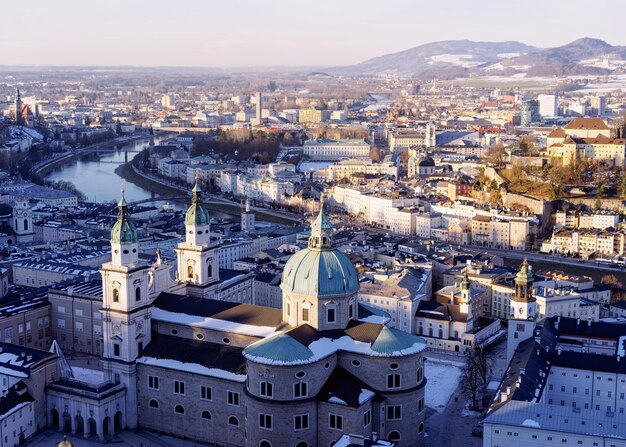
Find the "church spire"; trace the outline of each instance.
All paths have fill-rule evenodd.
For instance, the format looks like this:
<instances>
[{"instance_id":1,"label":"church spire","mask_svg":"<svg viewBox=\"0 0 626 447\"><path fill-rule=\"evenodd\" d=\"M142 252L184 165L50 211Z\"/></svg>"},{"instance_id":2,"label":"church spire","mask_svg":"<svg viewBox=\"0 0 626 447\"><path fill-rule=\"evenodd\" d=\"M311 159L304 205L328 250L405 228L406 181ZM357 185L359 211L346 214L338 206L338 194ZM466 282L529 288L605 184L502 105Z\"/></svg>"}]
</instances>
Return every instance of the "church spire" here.
<instances>
[{"instance_id":1,"label":"church spire","mask_svg":"<svg viewBox=\"0 0 626 447\"><path fill-rule=\"evenodd\" d=\"M328 250L333 248L333 224L327 219L324 208L324 197L323 193L320 197L320 211L317 217L311 226L311 234L309 238L308 245L309 249L316 250Z\"/></svg>"},{"instance_id":2,"label":"church spire","mask_svg":"<svg viewBox=\"0 0 626 447\"><path fill-rule=\"evenodd\" d=\"M112 229L111 236L111 243L124 244L128 244L137 243L137 234L134 225L129 221L128 204L125 199L123 186L121 189L121 197L118 203L118 218Z\"/></svg>"}]
</instances>

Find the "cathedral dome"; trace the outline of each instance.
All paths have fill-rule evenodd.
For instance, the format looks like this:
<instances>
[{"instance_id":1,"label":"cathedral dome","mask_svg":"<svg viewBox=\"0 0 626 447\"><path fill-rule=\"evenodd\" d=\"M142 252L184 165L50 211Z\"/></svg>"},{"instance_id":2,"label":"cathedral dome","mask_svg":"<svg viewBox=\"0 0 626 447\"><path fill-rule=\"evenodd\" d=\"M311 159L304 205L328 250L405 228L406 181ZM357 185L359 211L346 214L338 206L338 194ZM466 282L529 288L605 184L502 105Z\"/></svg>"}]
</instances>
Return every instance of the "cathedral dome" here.
<instances>
[{"instance_id":1,"label":"cathedral dome","mask_svg":"<svg viewBox=\"0 0 626 447\"><path fill-rule=\"evenodd\" d=\"M209 213L202 203L200 195L201 191L196 178L196 183L192 191L192 202L186 213L185 218L185 225L190 226L204 226L210 224L210 218Z\"/></svg>"},{"instance_id":2,"label":"cathedral dome","mask_svg":"<svg viewBox=\"0 0 626 447\"><path fill-rule=\"evenodd\" d=\"M307 296L326 297L355 294L359 289L358 275L354 266L346 254L334 248L331 222L327 219L324 210L322 197L322 205L319 215L312 224L308 247L294 254L287 262L283 271L281 287L284 292Z\"/></svg>"},{"instance_id":3,"label":"cathedral dome","mask_svg":"<svg viewBox=\"0 0 626 447\"><path fill-rule=\"evenodd\" d=\"M118 205L119 210L117 222L114 225L111 231L111 242L118 244L128 244L137 243L138 240L135 228L128 218L128 211L127 209L128 205L124 197L124 193L122 190L122 196Z\"/></svg>"},{"instance_id":4,"label":"cathedral dome","mask_svg":"<svg viewBox=\"0 0 626 447\"><path fill-rule=\"evenodd\" d=\"M353 294L359 290L359 285L357 271L348 256L336 249L325 251L319 251L306 248L293 255L286 263L282 277L281 288L285 291L296 294L321 297Z\"/></svg>"}]
</instances>

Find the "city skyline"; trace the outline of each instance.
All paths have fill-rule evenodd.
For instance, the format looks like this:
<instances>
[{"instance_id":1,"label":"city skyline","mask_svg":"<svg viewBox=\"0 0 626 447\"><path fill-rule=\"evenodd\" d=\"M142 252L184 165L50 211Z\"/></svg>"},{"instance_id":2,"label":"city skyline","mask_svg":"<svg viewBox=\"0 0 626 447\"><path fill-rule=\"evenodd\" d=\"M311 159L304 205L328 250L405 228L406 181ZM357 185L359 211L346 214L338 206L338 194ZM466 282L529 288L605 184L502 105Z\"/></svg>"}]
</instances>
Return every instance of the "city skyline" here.
<instances>
[{"instance_id":1,"label":"city skyline","mask_svg":"<svg viewBox=\"0 0 626 447\"><path fill-rule=\"evenodd\" d=\"M438 4L421 5L402 0L389 2L323 1L292 4L279 0L257 3L242 1L216 4L197 2L171 9L163 0L126 3L117 0L109 1L94 12L92 4L70 0L63 9L39 0L32 0L27 5L14 3L5 5L4 20L0 19L0 38L4 43L2 65L119 66L249 67L254 66L337 66L355 64L371 58L405 50L426 43L445 40L504 41L514 40L543 48L559 46L582 37L600 38L613 45L625 44L619 21L626 9L623 3L613 0L601 1L598 6L612 14L587 14L583 1L569 2L565 16L558 2L514 1L505 8L493 0L483 1L478 5L455 0ZM585 24L585 28L563 26L564 21Z\"/></svg>"}]
</instances>

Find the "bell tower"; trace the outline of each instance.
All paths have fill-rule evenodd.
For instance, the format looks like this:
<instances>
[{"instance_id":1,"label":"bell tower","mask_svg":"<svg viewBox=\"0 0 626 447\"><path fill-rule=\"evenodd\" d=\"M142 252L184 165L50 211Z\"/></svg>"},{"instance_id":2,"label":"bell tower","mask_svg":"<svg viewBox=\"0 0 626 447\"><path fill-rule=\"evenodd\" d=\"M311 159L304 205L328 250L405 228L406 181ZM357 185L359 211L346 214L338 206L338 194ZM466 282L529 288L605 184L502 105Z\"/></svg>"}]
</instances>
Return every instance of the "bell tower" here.
<instances>
[{"instance_id":1,"label":"bell tower","mask_svg":"<svg viewBox=\"0 0 626 447\"><path fill-rule=\"evenodd\" d=\"M187 294L215 299L217 298L219 279L219 270L218 245L212 242L210 236L210 218L208 210L202 203L201 190L196 176L196 182L192 192L192 202L185 215L185 241L180 243L175 250L177 254L177 281L187 284Z\"/></svg>"},{"instance_id":2,"label":"bell tower","mask_svg":"<svg viewBox=\"0 0 626 447\"><path fill-rule=\"evenodd\" d=\"M136 231L128 216L128 207L122 189L122 196L118 206L118 218L111 231L111 240L112 260L102 265L100 272L102 277L103 301L101 312L103 321L103 337L104 341L102 363L107 380L117 383L122 383L127 387L126 402L126 420L127 428L135 428L137 424L136 398L137 394L136 359L141 356L144 348L151 340L151 303L149 299L149 266L139 261L138 254L138 241Z\"/></svg>"},{"instance_id":3,"label":"bell tower","mask_svg":"<svg viewBox=\"0 0 626 447\"><path fill-rule=\"evenodd\" d=\"M12 222L15 233L19 242L28 242L33 240L34 236L32 217L32 212L29 206L28 199L22 197L17 198L13 208L13 216Z\"/></svg>"},{"instance_id":4,"label":"bell tower","mask_svg":"<svg viewBox=\"0 0 626 447\"><path fill-rule=\"evenodd\" d=\"M24 125L24 123L22 113L23 109L23 105L19 88L16 88L16 96L14 106L14 120L17 125Z\"/></svg>"},{"instance_id":5,"label":"bell tower","mask_svg":"<svg viewBox=\"0 0 626 447\"><path fill-rule=\"evenodd\" d=\"M515 278L515 294L511 301L511 313L508 323L507 354L507 358L510 360L516 347L521 342L533 336L536 324L537 310L537 305L536 300L533 295L533 285L534 281L532 269L525 258Z\"/></svg>"},{"instance_id":6,"label":"bell tower","mask_svg":"<svg viewBox=\"0 0 626 447\"><path fill-rule=\"evenodd\" d=\"M466 269L462 281L460 285L461 293L461 297L459 302L460 308L461 313L467 313L466 326L466 332L470 332L473 327L473 306L471 300L471 292L470 283L468 275L467 268Z\"/></svg>"},{"instance_id":7,"label":"bell tower","mask_svg":"<svg viewBox=\"0 0 626 447\"><path fill-rule=\"evenodd\" d=\"M254 232L255 228L255 214L251 211L250 207L249 198L246 198L245 211L241 215L241 228L242 232L247 233Z\"/></svg>"}]
</instances>

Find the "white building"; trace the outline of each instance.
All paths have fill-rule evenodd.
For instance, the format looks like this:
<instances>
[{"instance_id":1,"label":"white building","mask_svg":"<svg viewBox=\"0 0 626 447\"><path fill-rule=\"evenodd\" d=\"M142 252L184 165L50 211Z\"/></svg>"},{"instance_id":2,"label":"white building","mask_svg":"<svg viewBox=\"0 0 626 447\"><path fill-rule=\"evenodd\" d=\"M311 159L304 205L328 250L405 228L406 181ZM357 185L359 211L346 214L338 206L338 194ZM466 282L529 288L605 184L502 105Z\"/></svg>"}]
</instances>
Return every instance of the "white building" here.
<instances>
[{"instance_id":1,"label":"white building","mask_svg":"<svg viewBox=\"0 0 626 447\"><path fill-rule=\"evenodd\" d=\"M364 139L347 139L341 140L319 139L309 140L304 143L303 154L313 160L328 161L335 161L343 159L370 159L370 146Z\"/></svg>"},{"instance_id":2,"label":"white building","mask_svg":"<svg viewBox=\"0 0 626 447\"><path fill-rule=\"evenodd\" d=\"M543 94L538 96L539 106L539 113L543 119L543 117L553 117L558 116L558 95L549 95Z\"/></svg>"}]
</instances>

